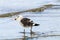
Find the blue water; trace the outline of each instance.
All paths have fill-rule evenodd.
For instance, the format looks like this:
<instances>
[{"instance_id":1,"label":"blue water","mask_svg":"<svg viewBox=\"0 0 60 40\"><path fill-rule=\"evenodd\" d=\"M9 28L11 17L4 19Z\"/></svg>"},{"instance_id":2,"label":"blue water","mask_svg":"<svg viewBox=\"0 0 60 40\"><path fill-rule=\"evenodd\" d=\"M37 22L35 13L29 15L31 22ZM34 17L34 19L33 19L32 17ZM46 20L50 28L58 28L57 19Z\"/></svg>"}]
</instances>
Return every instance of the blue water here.
<instances>
[{"instance_id":1,"label":"blue water","mask_svg":"<svg viewBox=\"0 0 60 40\"><path fill-rule=\"evenodd\" d=\"M29 33L30 32L30 28L28 28L27 27L26 32L28 32L28 33L25 34L26 37L27 35L26 39L31 40L37 40L35 39L42 40L54 40L52 39L57 40L59 40L60 39L59 36L52 36L44 37L44 35L60 35L60 23L59 25L60 21L60 15L59 17L60 14L58 12L57 14L52 12L46 12L47 10L43 12L36 12L34 15L34 12L27 12L19 15L23 15L25 17L29 18L35 22L35 23L39 23L40 25L41 26L33 27L33 32L37 33L33 36L32 34L32 36L34 37L30 38L31 37L30 33ZM14 39L19 38L23 39L24 37L24 34L22 33L18 33L21 32L25 32L23 30L24 28L19 24L20 23L14 20L15 17L11 17L13 18L0 18L0 22L1 20L0 25L0 38L1 40L4 39L12 39L10 40ZM53 9L52 11L54 11ZM42 34L42 38L41 36ZM36 13L37 13L37 14L36 15ZM40 15L40 13L41 13L41 14ZM50 13L51 13L51 14L50 15ZM52 15L52 13L53 13L53 14ZM53 32L52 33L52 31L53 31Z\"/></svg>"},{"instance_id":2,"label":"blue water","mask_svg":"<svg viewBox=\"0 0 60 40\"><path fill-rule=\"evenodd\" d=\"M26 12L19 15L23 15L24 17L30 18L32 20L36 23L40 24L39 26L36 27L35 26L33 27L33 31L35 34L33 34L32 35L30 34L30 28L26 28L26 34L24 35L24 33L20 33L20 32L24 32L24 28L19 24L20 23L14 20L14 19L16 16L13 16L14 17L0 18L0 40L9 40L10 38L11 40L18 40L19 39L20 40L26 39L26 40L60 40L60 9L47 9L42 12ZM23 10L27 10L27 9L36 8L36 7L41 7L43 5L52 3L51 4L59 4L59 2L57 0L54 0L52 1L52 0L43 0L40 2L40 0L35 1L35 0L31 0L31 1L25 0L25 1L24 0L18 0L16 1L16 0L10 0L8 1L8 0L5 1L1 0L0 3L4 5L0 5L1 10L0 10L0 14L3 14L8 12L23 11ZM57 8L60 7L60 6L57 7L57 6L55 6L51 8ZM22 5L22 3L24 4ZM53 36L50 36L53 35ZM31 5L31 4L33 4ZM23 3L24 2L24 3ZM7 5L6 5L7 4ZM29 5L30 4L30 5Z\"/></svg>"},{"instance_id":3,"label":"blue water","mask_svg":"<svg viewBox=\"0 0 60 40\"><path fill-rule=\"evenodd\" d=\"M5 0L0 0L0 14L3 14L11 12L21 11L30 9L40 7L46 4L56 4L56 0L7 0L3 1Z\"/></svg>"}]
</instances>

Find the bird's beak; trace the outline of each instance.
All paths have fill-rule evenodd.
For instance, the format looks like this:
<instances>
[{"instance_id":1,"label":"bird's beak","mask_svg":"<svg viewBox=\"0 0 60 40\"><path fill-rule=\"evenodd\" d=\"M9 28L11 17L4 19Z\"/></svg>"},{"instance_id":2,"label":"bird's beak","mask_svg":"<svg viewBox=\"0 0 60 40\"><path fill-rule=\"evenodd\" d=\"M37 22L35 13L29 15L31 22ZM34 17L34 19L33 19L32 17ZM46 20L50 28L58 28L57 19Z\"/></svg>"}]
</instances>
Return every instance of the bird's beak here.
<instances>
[{"instance_id":1,"label":"bird's beak","mask_svg":"<svg viewBox=\"0 0 60 40\"><path fill-rule=\"evenodd\" d=\"M13 19L16 20L16 19L17 18Z\"/></svg>"}]
</instances>

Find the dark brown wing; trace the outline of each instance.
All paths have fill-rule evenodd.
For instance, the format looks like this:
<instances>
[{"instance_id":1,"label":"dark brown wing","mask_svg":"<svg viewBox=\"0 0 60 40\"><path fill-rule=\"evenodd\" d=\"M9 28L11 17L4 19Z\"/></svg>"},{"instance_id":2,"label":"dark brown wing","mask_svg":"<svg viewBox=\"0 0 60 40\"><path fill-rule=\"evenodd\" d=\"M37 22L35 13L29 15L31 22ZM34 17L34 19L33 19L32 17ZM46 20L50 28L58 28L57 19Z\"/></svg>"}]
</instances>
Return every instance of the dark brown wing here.
<instances>
[{"instance_id":1,"label":"dark brown wing","mask_svg":"<svg viewBox=\"0 0 60 40\"><path fill-rule=\"evenodd\" d=\"M21 21L21 22L24 26L28 26L28 22L31 20L27 18L23 18Z\"/></svg>"}]
</instances>

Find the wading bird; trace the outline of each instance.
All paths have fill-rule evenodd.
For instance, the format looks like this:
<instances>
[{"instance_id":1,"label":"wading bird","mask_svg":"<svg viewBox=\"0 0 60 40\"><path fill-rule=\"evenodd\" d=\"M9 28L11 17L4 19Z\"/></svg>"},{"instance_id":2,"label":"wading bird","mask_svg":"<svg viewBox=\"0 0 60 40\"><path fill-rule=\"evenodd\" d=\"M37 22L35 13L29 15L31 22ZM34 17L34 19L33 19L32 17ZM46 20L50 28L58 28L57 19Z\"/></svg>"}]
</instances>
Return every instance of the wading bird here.
<instances>
[{"instance_id":1,"label":"wading bird","mask_svg":"<svg viewBox=\"0 0 60 40\"><path fill-rule=\"evenodd\" d=\"M24 27L24 31L25 33L25 28L30 27L31 27L30 33L31 32L32 34L32 27L35 26L39 26L39 24L33 22L31 19L23 17L24 16L20 15L14 19L18 21L19 21L20 25L22 25Z\"/></svg>"}]
</instances>

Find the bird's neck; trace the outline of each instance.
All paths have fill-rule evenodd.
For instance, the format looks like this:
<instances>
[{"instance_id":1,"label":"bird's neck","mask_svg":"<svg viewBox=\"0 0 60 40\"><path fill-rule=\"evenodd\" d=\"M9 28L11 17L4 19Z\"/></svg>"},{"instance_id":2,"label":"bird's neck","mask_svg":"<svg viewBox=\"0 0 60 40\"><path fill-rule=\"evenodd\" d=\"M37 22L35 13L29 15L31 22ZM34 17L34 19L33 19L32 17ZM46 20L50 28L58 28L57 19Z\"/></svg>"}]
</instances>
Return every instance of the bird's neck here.
<instances>
[{"instance_id":1,"label":"bird's neck","mask_svg":"<svg viewBox=\"0 0 60 40\"><path fill-rule=\"evenodd\" d=\"M19 23L22 19L23 18L18 18L17 20Z\"/></svg>"}]
</instances>

